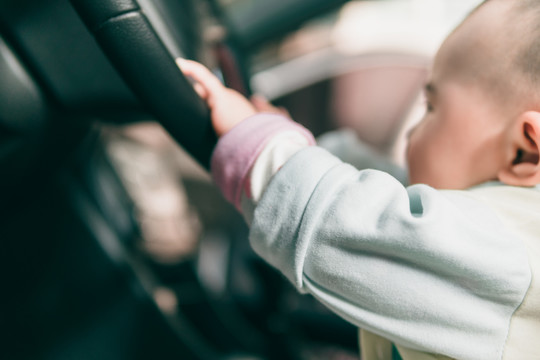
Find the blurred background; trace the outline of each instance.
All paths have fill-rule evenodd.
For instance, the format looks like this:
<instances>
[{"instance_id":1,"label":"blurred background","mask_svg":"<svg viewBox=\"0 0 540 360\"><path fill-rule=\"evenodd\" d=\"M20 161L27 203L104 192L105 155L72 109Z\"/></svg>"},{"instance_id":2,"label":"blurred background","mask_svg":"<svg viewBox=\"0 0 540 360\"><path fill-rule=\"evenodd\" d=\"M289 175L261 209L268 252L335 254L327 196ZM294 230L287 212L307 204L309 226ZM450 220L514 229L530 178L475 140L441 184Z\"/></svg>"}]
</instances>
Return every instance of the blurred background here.
<instances>
[{"instance_id":1,"label":"blurred background","mask_svg":"<svg viewBox=\"0 0 540 360\"><path fill-rule=\"evenodd\" d=\"M78 139L69 151L59 148L45 161L37 160L29 165L17 157L16 169L37 168L41 171L2 188L0 235L5 250L0 252L4 289L0 306L0 359L284 359L305 360L358 358L357 329L321 306L310 297L299 295L285 279L250 250L247 226L237 211L222 198L206 171L177 144L150 114L131 108L132 96L122 97L123 87L100 89L100 78L122 82L108 66L105 70L94 64L107 61L97 54L85 68L68 66L80 62L87 49L96 47L67 1L4 1L0 3L0 69L12 69L18 77L25 69L17 64L18 55L39 79L36 83L63 118L85 118L84 126L75 126L81 137L65 132L53 141L58 147L67 139ZM168 1L181 9L181 45L167 44L172 54L201 60L228 84L247 94L257 93L288 109L293 119L307 126L327 148L353 164L361 151L374 167L403 167L404 134L424 113L422 92L434 54L445 37L481 0L390 0L366 1L292 0ZM27 107L12 86L0 85L0 160L12 150L3 109L16 105L17 114ZM166 20L176 14L157 15L167 1L139 1L157 28L166 33ZM83 77L98 95L94 97L74 86L69 79ZM55 122L58 129L72 129L63 122Z\"/></svg>"},{"instance_id":2,"label":"blurred background","mask_svg":"<svg viewBox=\"0 0 540 360\"><path fill-rule=\"evenodd\" d=\"M424 107L421 90L425 82L431 60L444 39L481 0L387 0L383 1L351 1L326 15L309 22L302 28L274 44L261 49L255 61L257 65L252 81L254 90L287 107L297 121L304 123L318 135L331 129L348 128L354 131L360 139L403 167L404 133L423 115ZM254 2L247 1L237 1L230 4L247 12Z\"/></svg>"}]
</instances>

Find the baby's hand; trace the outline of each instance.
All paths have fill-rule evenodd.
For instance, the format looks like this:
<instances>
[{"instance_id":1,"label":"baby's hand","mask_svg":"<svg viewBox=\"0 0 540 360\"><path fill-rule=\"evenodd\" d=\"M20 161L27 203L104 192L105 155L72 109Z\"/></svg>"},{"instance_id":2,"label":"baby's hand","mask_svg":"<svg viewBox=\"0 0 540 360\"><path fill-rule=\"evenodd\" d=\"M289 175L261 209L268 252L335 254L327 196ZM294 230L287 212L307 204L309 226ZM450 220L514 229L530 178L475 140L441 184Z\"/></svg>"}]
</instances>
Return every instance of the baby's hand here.
<instances>
[{"instance_id":1,"label":"baby's hand","mask_svg":"<svg viewBox=\"0 0 540 360\"><path fill-rule=\"evenodd\" d=\"M243 96L234 90L227 88L204 66L194 61L182 59L176 59L177 64L185 75L192 78L196 81L194 88L201 98L205 100L211 112L211 117L213 126L218 136L222 136L243 120L257 113L257 109Z\"/></svg>"}]
</instances>

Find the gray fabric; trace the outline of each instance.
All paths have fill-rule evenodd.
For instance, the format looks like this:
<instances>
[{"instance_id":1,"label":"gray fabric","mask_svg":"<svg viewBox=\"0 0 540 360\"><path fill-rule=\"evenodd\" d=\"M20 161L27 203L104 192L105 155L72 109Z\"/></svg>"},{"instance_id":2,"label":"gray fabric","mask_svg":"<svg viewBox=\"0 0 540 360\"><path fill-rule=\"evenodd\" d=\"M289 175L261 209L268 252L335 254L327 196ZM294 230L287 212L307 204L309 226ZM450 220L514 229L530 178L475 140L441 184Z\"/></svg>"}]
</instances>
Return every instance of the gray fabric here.
<instances>
[{"instance_id":1,"label":"gray fabric","mask_svg":"<svg viewBox=\"0 0 540 360\"><path fill-rule=\"evenodd\" d=\"M390 174L403 184L406 185L408 182L406 170L398 165L392 162L388 157L378 153L371 147L360 140L352 130L348 129L340 129L338 130L326 133L317 138L317 144L331 153L344 162L352 165L358 169L373 169L383 171Z\"/></svg>"},{"instance_id":2,"label":"gray fabric","mask_svg":"<svg viewBox=\"0 0 540 360\"><path fill-rule=\"evenodd\" d=\"M526 294L531 278L526 252L520 239L502 224L492 210L463 191L437 191L427 186L417 185L406 188L388 174L372 170L360 171L342 162L321 148L311 147L298 152L274 176L255 211L250 237L254 250L284 274L301 292L311 294L344 318L360 327L412 349L463 359L501 359L511 316Z\"/></svg>"}]
</instances>

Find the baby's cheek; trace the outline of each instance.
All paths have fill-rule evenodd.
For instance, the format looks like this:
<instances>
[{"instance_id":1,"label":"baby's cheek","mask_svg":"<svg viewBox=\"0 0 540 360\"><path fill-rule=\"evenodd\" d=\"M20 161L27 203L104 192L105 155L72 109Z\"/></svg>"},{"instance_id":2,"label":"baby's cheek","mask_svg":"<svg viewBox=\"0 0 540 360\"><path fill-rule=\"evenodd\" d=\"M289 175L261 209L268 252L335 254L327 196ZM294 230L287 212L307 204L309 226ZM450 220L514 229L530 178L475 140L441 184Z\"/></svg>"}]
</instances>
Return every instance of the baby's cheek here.
<instances>
[{"instance_id":1,"label":"baby's cheek","mask_svg":"<svg viewBox=\"0 0 540 360\"><path fill-rule=\"evenodd\" d=\"M432 153L429 149L429 139L424 137L420 136L420 132L416 132L409 140L406 156L410 183L425 183L428 179L431 165L430 160Z\"/></svg>"},{"instance_id":2,"label":"baby's cheek","mask_svg":"<svg viewBox=\"0 0 540 360\"><path fill-rule=\"evenodd\" d=\"M423 140L420 129L417 127L410 133L407 144L406 156L408 164L415 162L421 155L424 141Z\"/></svg>"},{"instance_id":3,"label":"baby's cheek","mask_svg":"<svg viewBox=\"0 0 540 360\"><path fill-rule=\"evenodd\" d=\"M415 148L413 144L409 144L407 151L406 159L407 163L408 177L411 184L416 183L419 176L420 169L419 168L419 163L420 161L416 155Z\"/></svg>"}]
</instances>

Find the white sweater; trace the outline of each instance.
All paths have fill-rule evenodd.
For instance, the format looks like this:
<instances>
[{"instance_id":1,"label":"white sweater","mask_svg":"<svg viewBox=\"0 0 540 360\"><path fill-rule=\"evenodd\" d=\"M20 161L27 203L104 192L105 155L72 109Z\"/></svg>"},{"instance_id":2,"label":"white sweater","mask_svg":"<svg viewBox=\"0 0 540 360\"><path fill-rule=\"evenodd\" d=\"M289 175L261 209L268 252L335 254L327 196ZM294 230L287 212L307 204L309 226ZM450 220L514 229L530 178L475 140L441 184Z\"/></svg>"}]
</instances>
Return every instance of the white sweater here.
<instances>
[{"instance_id":1,"label":"white sweater","mask_svg":"<svg viewBox=\"0 0 540 360\"><path fill-rule=\"evenodd\" d=\"M341 161L323 149L314 146L309 133L290 121L275 115L264 114L247 119L221 138L213 157L212 171L224 194L242 210L251 227L250 240L255 251L269 263L278 269L303 293L309 293L345 319L376 336L363 336L380 345L380 339L394 343L403 357L409 359L448 357L462 359L540 359L540 285L537 277L540 260L540 190L536 188L518 188L492 183L464 191L440 191L425 185L404 186L387 173L373 170L359 170ZM367 357L372 344L362 344Z\"/></svg>"}]
</instances>

